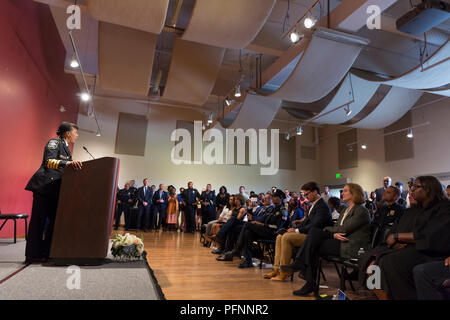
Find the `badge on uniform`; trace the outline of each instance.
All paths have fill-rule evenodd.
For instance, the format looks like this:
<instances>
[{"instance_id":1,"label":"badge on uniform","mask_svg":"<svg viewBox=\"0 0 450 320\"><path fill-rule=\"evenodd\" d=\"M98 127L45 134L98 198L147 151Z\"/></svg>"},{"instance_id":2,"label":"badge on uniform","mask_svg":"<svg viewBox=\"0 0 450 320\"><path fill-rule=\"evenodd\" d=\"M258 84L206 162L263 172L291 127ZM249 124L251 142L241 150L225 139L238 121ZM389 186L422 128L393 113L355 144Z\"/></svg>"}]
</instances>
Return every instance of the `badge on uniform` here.
<instances>
[{"instance_id":1,"label":"badge on uniform","mask_svg":"<svg viewBox=\"0 0 450 320\"><path fill-rule=\"evenodd\" d=\"M391 216L395 215L395 210L390 210L389 215Z\"/></svg>"},{"instance_id":2,"label":"badge on uniform","mask_svg":"<svg viewBox=\"0 0 450 320\"><path fill-rule=\"evenodd\" d=\"M62 159L67 159L70 157L61 155L59 157Z\"/></svg>"},{"instance_id":3,"label":"badge on uniform","mask_svg":"<svg viewBox=\"0 0 450 320\"><path fill-rule=\"evenodd\" d=\"M59 141L55 140L50 140L48 144L48 148L52 150L56 149L58 147Z\"/></svg>"}]
</instances>

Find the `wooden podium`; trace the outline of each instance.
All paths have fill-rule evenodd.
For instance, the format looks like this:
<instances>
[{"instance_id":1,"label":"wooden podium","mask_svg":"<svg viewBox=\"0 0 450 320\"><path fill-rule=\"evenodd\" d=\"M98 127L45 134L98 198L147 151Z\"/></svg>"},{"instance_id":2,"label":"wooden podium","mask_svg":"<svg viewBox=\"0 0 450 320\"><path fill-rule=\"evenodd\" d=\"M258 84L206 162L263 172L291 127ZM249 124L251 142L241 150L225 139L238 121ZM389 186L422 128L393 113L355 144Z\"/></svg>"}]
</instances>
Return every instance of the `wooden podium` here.
<instances>
[{"instance_id":1,"label":"wooden podium","mask_svg":"<svg viewBox=\"0 0 450 320\"><path fill-rule=\"evenodd\" d=\"M84 162L81 170L77 171L70 167L65 169L62 180L50 254L50 258L58 265L98 265L103 263L108 253L108 248L114 217L115 199L117 190L119 159L110 157L105 157L98 159Z\"/></svg>"}]
</instances>

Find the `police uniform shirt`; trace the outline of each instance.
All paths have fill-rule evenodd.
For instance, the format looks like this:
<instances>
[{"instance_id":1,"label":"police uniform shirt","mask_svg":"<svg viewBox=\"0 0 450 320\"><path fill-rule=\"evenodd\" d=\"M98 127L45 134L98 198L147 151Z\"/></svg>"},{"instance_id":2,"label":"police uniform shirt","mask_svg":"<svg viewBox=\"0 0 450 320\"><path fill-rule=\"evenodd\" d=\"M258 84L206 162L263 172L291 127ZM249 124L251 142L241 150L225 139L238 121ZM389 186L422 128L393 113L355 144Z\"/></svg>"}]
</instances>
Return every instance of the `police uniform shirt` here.
<instances>
[{"instance_id":1,"label":"police uniform shirt","mask_svg":"<svg viewBox=\"0 0 450 320\"><path fill-rule=\"evenodd\" d=\"M190 188L186 189L185 190L183 194L183 198L187 205L191 205L195 203L196 202L196 198L200 198L200 196L197 190L193 188L189 189Z\"/></svg>"},{"instance_id":2,"label":"police uniform shirt","mask_svg":"<svg viewBox=\"0 0 450 320\"><path fill-rule=\"evenodd\" d=\"M64 169L69 161L72 161L71 153L67 143L63 138L53 138L48 141L45 147L44 152L43 159L40 167L30 180L25 189L26 190L50 196L57 196L59 191L60 182Z\"/></svg>"}]
</instances>

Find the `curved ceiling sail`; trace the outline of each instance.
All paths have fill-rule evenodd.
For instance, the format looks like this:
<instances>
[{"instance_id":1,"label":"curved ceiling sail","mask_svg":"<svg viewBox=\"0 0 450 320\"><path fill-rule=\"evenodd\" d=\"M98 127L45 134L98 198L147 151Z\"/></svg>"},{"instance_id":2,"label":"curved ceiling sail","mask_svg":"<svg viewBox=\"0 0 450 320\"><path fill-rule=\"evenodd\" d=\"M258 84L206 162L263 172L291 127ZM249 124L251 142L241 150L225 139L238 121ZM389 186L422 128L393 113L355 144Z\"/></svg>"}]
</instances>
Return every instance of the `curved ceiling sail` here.
<instances>
[{"instance_id":1,"label":"curved ceiling sail","mask_svg":"<svg viewBox=\"0 0 450 320\"><path fill-rule=\"evenodd\" d=\"M277 0L196 0L194 9L188 25L181 39L224 48L240 49L246 47L257 35L263 26L271 12Z\"/></svg>"},{"instance_id":2,"label":"curved ceiling sail","mask_svg":"<svg viewBox=\"0 0 450 320\"><path fill-rule=\"evenodd\" d=\"M225 51L225 49L206 45L176 38L174 45L172 58L163 94L164 98L175 101L198 105L203 105L207 100L212 90L218 75Z\"/></svg>"},{"instance_id":3,"label":"curved ceiling sail","mask_svg":"<svg viewBox=\"0 0 450 320\"><path fill-rule=\"evenodd\" d=\"M314 33L310 42L298 62L295 68L287 79L278 90L268 96L289 101L307 103L317 101L325 96L334 89L345 76L361 51L362 47L368 43L368 40L352 35L320 27Z\"/></svg>"},{"instance_id":4,"label":"curved ceiling sail","mask_svg":"<svg viewBox=\"0 0 450 320\"><path fill-rule=\"evenodd\" d=\"M96 19L102 21L114 24L136 29L152 33L159 34L163 29L169 3L169 0L86 0L89 13Z\"/></svg>"},{"instance_id":5,"label":"curved ceiling sail","mask_svg":"<svg viewBox=\"0 0 450 320\"><path fill-rule=\"evenodd\" d=\"M392 87L384 98L372 112L364 118L351 126L355 128L374 129L379 129L384 128L404 116L414 105L423 93L420 91L397 87Z\"/></svg>"},{"instance_id":6,"label":"curved ceiling sail","mask_svg":"<svg viewBox=\"0 0 450 320\"><path fill-rule=\"evenodd\" d=\"M411 89L417 89L424 90L444 86L450 83L450 42L448 41L443 45L421 65L419 65L415 68L400 76L392 79L387 79L371 75L369 76L363 72L355 71L355 73L367 80L393 86ZM439 94L438 90L435 94Z\"/></svg>"}]
</instances>

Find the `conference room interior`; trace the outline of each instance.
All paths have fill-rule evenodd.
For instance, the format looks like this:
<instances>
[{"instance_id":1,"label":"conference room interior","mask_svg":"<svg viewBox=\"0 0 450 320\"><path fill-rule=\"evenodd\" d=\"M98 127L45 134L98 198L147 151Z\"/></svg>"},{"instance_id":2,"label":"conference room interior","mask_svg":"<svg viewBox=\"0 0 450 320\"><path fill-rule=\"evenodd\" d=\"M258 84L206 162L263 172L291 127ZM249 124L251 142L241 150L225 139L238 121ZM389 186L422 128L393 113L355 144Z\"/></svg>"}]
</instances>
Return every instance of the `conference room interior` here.
<instances>
[{"instance_id":1,"label":"conference room interior","mask_svg":"<svg viewBox=\"0 0 450 320\"><path fill-rule=\"evenodd\" d=\"M0 147L0 300L117 300L305 300L332 299L371 300L450 299L448 244L450 181L449 121L450 117L450 1L406 0L160 0L149 1L65 0L1 0L0 5ZM47 173L58 168L61 159L81 161L81 171L61 165L62 181L49 258L27 264L25 254L32 219L33 193L24 188L41 165ZM403 284L391 275L395 268L382 260L403 250L413 251L420 259L406 270L409 295L397 287ZM71 158L59 157L50 165L44 153L65 140L55 132L63 122L71 123L78 136L75 143L68 143ZM129 234L141 239L145 252L140 258L124 259L114 256L114 239ZM435 296L421 287L417 267L438 262L447 274L434 288ZM342 251L353 230L346 232L344 221L355 215L359 206L366 222L355 231L365 233L365 241L353 245L351 255ZM369 252L381 268L381 282L371 288L362 267L363 255ZM313 220L319 198L327 206L329 221L302 228L302 222ZM312 242L319 240L339 246L337 256L321 255ZM401 220L409 211L418 215L406 231L402 231ZM287 234L302 235L281 252ZM81 282L68 283L72 268L81 274ZM228 199L220 206L217 201L223 185ZM418 236L433 238L420 250ZM189 181L199 194L192 200ZM375 232L386 232L374 245ZM152 198L141 199L153 185ZM104 256L79 252L102 251ZM296 224L293 213L304 219ZM428 189L439 184L440 191ZM402 242L405 234L414 237Z\"/></svg>"}]
</instances>

